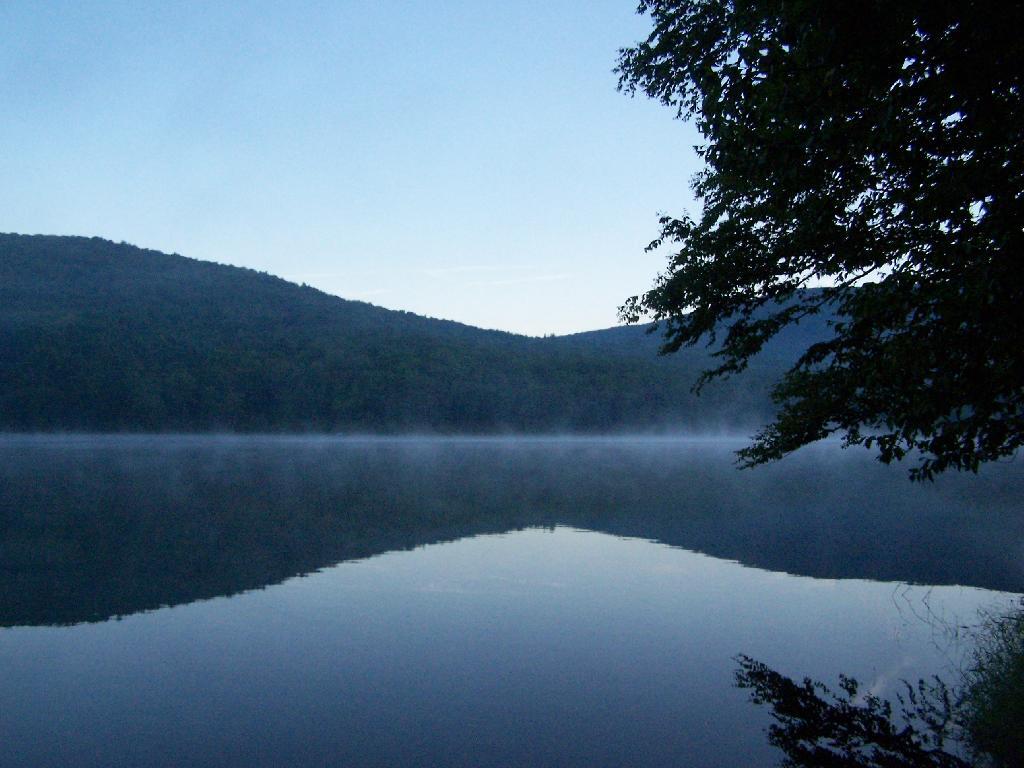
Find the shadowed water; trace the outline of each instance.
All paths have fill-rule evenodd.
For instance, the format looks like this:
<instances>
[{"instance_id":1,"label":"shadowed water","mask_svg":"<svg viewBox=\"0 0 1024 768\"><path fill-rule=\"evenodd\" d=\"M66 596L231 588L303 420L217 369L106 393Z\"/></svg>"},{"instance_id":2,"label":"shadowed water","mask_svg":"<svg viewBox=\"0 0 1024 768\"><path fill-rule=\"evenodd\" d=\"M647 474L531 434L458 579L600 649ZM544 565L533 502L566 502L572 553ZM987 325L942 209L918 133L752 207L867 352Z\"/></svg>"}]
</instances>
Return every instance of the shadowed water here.
<instances>
[{"instance_id":1,"label":"shadowed water","mask_svg":"<svg viewBox=\"0 0 1024 768\"><path fill-rule=\"evenodd\" d=\"M1014 463L920 487L864 456L824 445L754 473L733 470L730 441L613 440L349 440L269 438L12 438L0 439L0 738L6 765L744 765L774 761L763 737L764 716L731 686L734 655L747 652L790 674L830 678L842 670L890 692L898 681L947 669L957 661L957 626L973 619L977 609L1024 590L1024 475Z\"/></svg>"}]
</instances>

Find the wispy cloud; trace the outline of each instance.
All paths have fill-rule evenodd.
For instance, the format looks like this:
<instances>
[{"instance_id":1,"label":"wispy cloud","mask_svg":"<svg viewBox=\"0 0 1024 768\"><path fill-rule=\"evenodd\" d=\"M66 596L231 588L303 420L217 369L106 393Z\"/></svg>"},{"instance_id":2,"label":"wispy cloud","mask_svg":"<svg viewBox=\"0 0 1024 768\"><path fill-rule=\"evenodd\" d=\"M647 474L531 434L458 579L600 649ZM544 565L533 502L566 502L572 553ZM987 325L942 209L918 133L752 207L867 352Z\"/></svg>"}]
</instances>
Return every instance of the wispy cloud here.
<instances>
[{"instance_id":1,"label":"wispy cloud","mask_svg":"<svg viewBox=\"0 0 1024 768\"><path fill-rule=\"evenodd\" d=\"M504 286L520 284L553 282L571 279L573 276L568 273L558 273L556 274L536 275L517 278L513 278L498 280L473 282L468 284L468 287L487 287Z\"/></svg>"},{"instance_id":2,"label":"wispy cloud","mask_svg":"<svg viewBox=\"0 0 1024 768\"><path fill-rule=\"evenodd\" d=\"M304 281L312 279L316 279L335 278L345 276L345 273L338 271L331 272L319 272L281 275L289 280L296 281Z\"/></svg>"},{"instance_id":3,"label":"wispy cloud","mask_svg":"<svg viewBox=\"0 0 1024 768\"><path fill-rule=\"evenodd\" d=\"M431 268L424 268L418 271L422 274L435 277L454 275L482 273L493 273L512 272L535 271L538 267L523 265L462 265L458 266Z\"/></svg>"},{"instance_id":4,"label":"wispy cloud","mask_svg":"<svg viewBox=\"0 0 1024 768\"><path fill-rule=\"evenodd\" d=\"M573 279L572 273L542 273L542 267L531 265L461 265L457 266L418 269L411 273L434 278L451 280L466 288L475 288L498 287L525 284L555 282ZM346 276L345 272L339 271L292 274L286 277L297 282L301 281L338 279ZM345 295L353 298L361 298L395 292L391 287L363 290L349 290Z\"/></svg>"},{"instance_id":5,"label":"wispy cloud","mask_svg":"<svg viewBox=\"0 0 1024 768\"><path fill-rule=\"evenodd\" d=\"M445 267L425 268L419 270L421 274L436 278L447 278L460 281L466 278L477 278L462 284L468 288L482 288L507 286L523 284L553 282L571 279L572 275L568 273L545 273L542 266L532 265L490 265L475 264Z\"/></svg>"}]
</instances>

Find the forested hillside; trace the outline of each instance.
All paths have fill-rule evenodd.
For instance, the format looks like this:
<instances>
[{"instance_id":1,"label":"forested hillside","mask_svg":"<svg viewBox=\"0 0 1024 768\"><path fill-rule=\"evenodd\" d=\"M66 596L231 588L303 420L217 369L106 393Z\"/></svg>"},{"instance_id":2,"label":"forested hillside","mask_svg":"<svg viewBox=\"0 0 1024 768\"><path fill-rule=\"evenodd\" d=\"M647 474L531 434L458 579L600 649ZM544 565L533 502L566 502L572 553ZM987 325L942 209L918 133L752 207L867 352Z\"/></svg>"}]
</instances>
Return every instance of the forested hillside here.
<instances>
[{"instance_id":1,"label":"forested hillside","mask_svg":"<svg viewBox=\"0 0 1024 768\"><path fill-rule=\"evenodd\" d=\"M2 234L0 238L0 428L8 430L78 430L173 431L193 430L408 431L472 432L495 431L611 431L751 428L770 414L766 387L792 357L792 339L775 344L743 377L712 385L698 398L688 391L708 355L699 347L671 357L657 357L657 339L640 328L618 328L560 337L534 338L486 330L349 301L247 269L214 264L93 238Z\"/></svg>"}]
</instances>

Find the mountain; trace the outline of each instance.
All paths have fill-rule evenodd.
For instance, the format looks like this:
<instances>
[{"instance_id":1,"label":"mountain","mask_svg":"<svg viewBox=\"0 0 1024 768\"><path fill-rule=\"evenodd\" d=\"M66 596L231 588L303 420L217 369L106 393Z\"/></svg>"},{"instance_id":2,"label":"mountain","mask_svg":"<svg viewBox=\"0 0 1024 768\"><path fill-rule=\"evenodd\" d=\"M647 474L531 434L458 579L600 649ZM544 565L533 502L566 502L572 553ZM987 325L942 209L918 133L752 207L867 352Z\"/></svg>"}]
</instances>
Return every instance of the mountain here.
<instances>
[{"instance_id":1,"label":"mountain","mask_svg":"<svg viewBox=\"0 0 1024 768\"><path fill-rule=\"evenodd\" d=\"M182 431L380 431L483 432L494 431L608 431L752 428L769 418L768 386L810 339L807 327L793 329L757 359L745 375L709 387L699 399L688 390L708 361L707 350L696 347L668 357L657 356L658 339L641 328L625 327L559 337L535 338L488 330L346 300L256 271L195 260L95 238L0 234L0 430Z\"/></svg>"}]
</instances>

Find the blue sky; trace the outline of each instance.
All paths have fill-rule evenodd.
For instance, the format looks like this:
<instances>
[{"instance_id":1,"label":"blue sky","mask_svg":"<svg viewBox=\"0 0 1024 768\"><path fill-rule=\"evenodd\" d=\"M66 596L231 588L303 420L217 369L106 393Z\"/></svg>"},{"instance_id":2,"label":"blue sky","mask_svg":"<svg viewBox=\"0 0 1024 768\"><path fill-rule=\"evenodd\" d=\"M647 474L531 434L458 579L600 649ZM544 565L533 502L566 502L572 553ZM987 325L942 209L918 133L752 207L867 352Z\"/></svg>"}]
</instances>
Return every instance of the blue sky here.
<instances>
[{"instance_id":1,"label":"blue sky","mask_svg":"<svg viewBox=\"0 0 1024 768\"><path fill-rule=\"evenodd\" d=\"M0 231L94 235L194 257L259 269L342 296L478 325L532 334L569 332L613 325L622 299L647 287L664 263L664 254L644 254L643 247L657 232L657 213L694 210L688 182L699 167L694 127L672 119L672 112L644 98L631 99L615 91L616 50L647 35L647 20L634 14L633 0L477 2L89 2L7 2L0 5L0 91L5 113L0 125Z\"/></svg>"}]
</instances>

